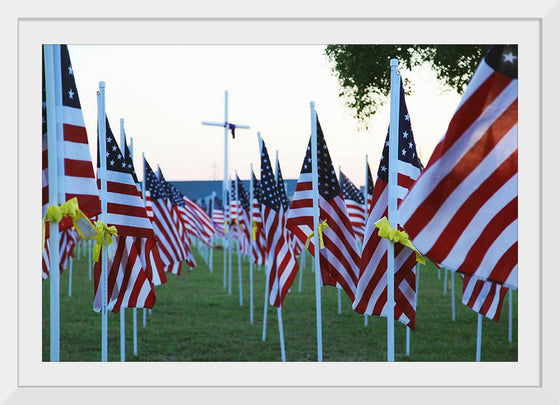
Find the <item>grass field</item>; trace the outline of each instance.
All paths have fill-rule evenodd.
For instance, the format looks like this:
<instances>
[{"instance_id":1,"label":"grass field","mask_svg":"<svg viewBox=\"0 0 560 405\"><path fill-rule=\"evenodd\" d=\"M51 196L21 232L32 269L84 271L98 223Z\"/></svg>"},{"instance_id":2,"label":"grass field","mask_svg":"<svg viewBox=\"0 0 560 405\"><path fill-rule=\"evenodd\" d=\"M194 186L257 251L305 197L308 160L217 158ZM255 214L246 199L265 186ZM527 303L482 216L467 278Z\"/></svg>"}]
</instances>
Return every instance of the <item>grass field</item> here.
<instances>
[{"instance_id":1,"label":"grass field","mask_svg":"<svg viewBox=\"0 0 560 405\"><path fill-rule=\"evenodd\" d=\"M277 313L276 307L269 306L266 339L262 341L265 274L254 266L254 323L250 325L249 264L243 260L242 275L243 306L240 306L237 255L233 254L231 296L223 286L223 251L215 250L212 274L198 252L193 248L198 265L191 272L185 265L180 276L168 275L168 282L156 288L156 303L151 314L147 316L146 329L142 325L142 309L138 309L138 356L133 355L133 309L126 309L126 361L259 361L270 362L281 361ZM461 303L462 281L455 275L456 321L451 321L451 282L448 278L447 295L443 295L444 275L439 280L437 270L430 265L420 268L419 289L415 331L411 333L410 356L405 355L405 326L395 321L395 361L475 361L477 314ZM350 300L342 292L342 310L338 313L337 289L324 286L322 295L323 361L386 361L386 318L368 317L368 325L364 326L364 316L352 311ZM72 297L68 296L68 270L62 272L60 288L60 361L99 361L101 346L101 315L92 311L93 283L88 277L88 263L84 257L73 262ZM287 361L317 361L315 290L309 255L302 276L302 291L298 291L299 273L285 301L282 316ZM496 323L483 318L481 361L517 361L517 292L513 292L513 343L508 342L508 295L505 299L500 321ZM120 335L119 314L109 312L108 361L120 361ZM49 361L49 280L43 282L43 361Z\"/></svg>"}]
</instances>

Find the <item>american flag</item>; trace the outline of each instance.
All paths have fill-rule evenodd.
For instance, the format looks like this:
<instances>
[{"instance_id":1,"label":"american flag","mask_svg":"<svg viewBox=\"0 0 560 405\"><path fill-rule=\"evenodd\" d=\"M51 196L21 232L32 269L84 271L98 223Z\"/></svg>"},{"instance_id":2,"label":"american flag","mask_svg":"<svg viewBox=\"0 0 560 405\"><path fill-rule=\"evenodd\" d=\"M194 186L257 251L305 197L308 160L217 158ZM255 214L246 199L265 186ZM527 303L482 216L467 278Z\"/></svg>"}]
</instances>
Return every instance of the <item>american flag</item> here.
<instances>
[{"instance_id":1,"label":"american flag","mask_svg":"<svg viewBox=\"0 0 560 405\"><path fill-rule=\"evenodd\" d=\"M517 136L518 106L517 45L501 45L491 47L479 65L464 94L443 138L434 150L427 167L401 205L399 214L403 225L417 249L433 261L450 270L517 289L518 253L517 220L518 216L517 163L518 155Z\"/></svg>"},{"instance_id":2,"label":"american flag","mask_svg":"<svg viewBox=\"0 0 560 405\"><path fill-rule=\"evenodd\" d=\"M159 254L159 249L157 245L157 239L149 238L136 238L136 246L139 253L142 265L148 278L155 286L160 285L166 282L167 278L165 274L165 266ZM141 192L141 189L132 160L132 156L125 139L124 147L125 151L124 155L127 166L132 172L132 176L139 192ZM146 214L152 224L152 230L154 227L153 222L154 220L150 203L150 211L147 207L146 201L144 201L144 206L146 210Z\"/></svg>"},{"instance_id":3,"label":"american flag","mask_svg":"<svg viewBox=\"0 0 560 405\"><path fill-rule=\"evenodd\" d=\"M300 254L303 249L303 243L291 232L287 231L286 226L287 217L290 204L287 197L285 182L284 182L280 166L279 160L277 157L276 162L277 186L279 191L281 204L285 214L284 217L284 222L282 226L286 234L286 238L289 242L293 253L296 257Z\"/></svg>"},{"instance_id":4,"label":"american flag","mask_svg":"<svg viewBox=\"0 0 560 405\"><path fill-rule=\"evenodd\" d=\"M266 255L265 253L266 241L263 226L260 203L260 182L252 171L253 185L253 198L252 202L253 206L253 212L252 223L254 223L256 227L255 231L255 239L253 242L253 263L263 265L265 264Z\"/></svg>"},{"instance_id":5,"label":"american flag","mask_svg":"<svg viewBox=\"0 0 560 405\"><path fill-rule=\"evenodd\" d=\"M110 260L107 278L108 299L107 308L116 312L125 307L152 308L155 301L154 285L146 274L136 242L137 238L151 239L154 244L156 237L144 206L143 200L132 175L132 166L125 161L125 157L118 145L106 118L106 156L102 157L106 160L107 206L107 211L104 215L107 226L116 226L119 235L115 238L116 250ZM101 308L101 292L99 288L99 283L101 276L101 260L95 263L94 274L94 310L98 312ZM101 166L98 146L97 167ZM98 185L101 186L101 180L98 175Z\"/></svg>"},{"instance_id":6,"label":"american flag","mask_svg":"<svg viewBox=\"0 0 560 405\"><path fill-rule=\"evenodd\" d=\"M373 209L366 222L364 242L360 264L360 276L355 300L352 307L356 312L371 315L387 316L389 309L387 305L387 272L388 264L387 257L389 241L379 237L375 222L388 214L389 189L388 184L389 160L389 132L388 130L373 193ZM415 325L416 289L416 277L414 271L416 261L415 254L411 249L395 242L394 249L394 283L395 289L394 298L395 302L394 313L394 318L413 329ZM397 187L397 199L398 204L404 198L408 190L421 173L422 166L417 155L410 119L406 105L403 86L401 80L400 93L399 124L398 136Z\"/></svg>"},{"instance_id":7,"label":"american flag","mask_svg":"<svg viewBox=\"0 0 560 405\"><path fill-rule=\"evenodd\" d=\"M60 204L72 198L77 197L79 207L89 219L100 213L101 209L98 190L96 185L86 130L75 80L67 45L54 45L56 116L61 118L61 122L56 122L57 130L62 138L62 148L58 151L60 164L58 168L58 199ZM45 75L45 68L43 64L42 148L42 215L44 216L49 205L47 127ZM68 218L64 218L59 225L61 230L72 226L72 221Z\"/></svg>"},{"instance_id":8,"label":"american flag","mask_svg":"<svg viewBox=\"0 0 560 405\"><path fill-rule=\"evenodd\" d=\"M59 267L60 273L68 267L69 259L74 257L74 248L79 237L78 232L70 228L67 228L59 232ZM42 254L42 276L43 280L49 279L50 261L49 257L50 243L48 238L45 242L45 248Z\"/></svg>"},{"instance_id":9,"label":"american flag","mask_svg":"<svg viewBox=\"0 0 560 405\"><path fill-rule=\"evenodd\" d=\"M367 176L367 213L366 218L370 215L372 210L373 210L373 195L374 185L372 176L369 164L369 162L366 162Z\"/></svg>"},{"instance_id":10,"label":"american flag","mask_svg":"<svg viewBox=\"0 0 560 405\"><path fill-rule=\"evenodd\" d=\"M460 274L463 280L463 288L462 303L479 313L491 319L495 322L499 322L503 301L508 289L502 285L488 281L484 281L476 278Z\"/></svg>"},{"instance_id":11,"label":"american flag","mask_svg":"<svg viewBox=\"0 0 560 405\"><path fill-rule=\"evenodd\" d=\"M343 197L346 204L354 232L357 238L361 241L363 240L365 228L365 212L364 207L365 205L363 193L357 188L343 172L340 172L340 179Z\"/></svg>"},{"instance_id":12,"label":"american flag","mask_svg":"<svg viewBox=\"0 0 560 405\"><path fill-rule=\"evenodd\" d=\"M174 186L165 180L160 168L158 166L159 180L163 183L163 187L167 194L167 198L171 205L171 210L173 214L173 218L179 234L181 238L186 255L185 261L187 262L188 266L192 268L196 266L196 264L190 245L190 235L187 226L187 214L185 206L184 195Z\"/></svg>"},{"instance_id":13,"label":"american flag","mask_svg":"<svg viewBox=\"0 0 560 405\"><path fill-rule=\"evenodd\" d=\"M319 199L319 222L325 221L328 226L323 232L324 248L319 250L322 281L324 285L340 285L353 302L354 299L359 271L359 252L357 242L348 213L324 137L321 127L317 118L317 151ZM312 173L311 140L310 140L290 208L288 212L287 229L292 232L304 243L313 230L313 198ZM315 256L315 247L311 238L308 246L311 254Z\"/></svg>"},{"instance_id":14,"label":"american flag","mask_svg":"<svg viewBox=\"0 0 560 405\"><path fill-rule=\"evenodd\" d=\"M250 217L250 209L249 194L245 188L237 175L236 176L236 187L238 202L238 237L240 244L242 253L248 256L251 252L250 245L252 234L252 223Z\"/></svg>"},{"instance_id":15,"label":"american flag","mask_svg":"<svg viewBox=\"0 0 560 405\"><path fill-rule=\"evenodd\" d=\"M186 219L187 221L187 228L190 233L207 245L211 247L212 245L211 238L215 232L215 228L212 220L205 210L193 201L185 196L183 198L187 215Z\"/></svg>"},{"instance_id":16,"label":"american flag","mask_svg":"<svg viewBox=\"0 0 560 405\"><path fill-rule=\"evenodd\" d=\"M181 263L186 258L187 254L183 246L182 238L175 223L177 219L174 215L171 203L167 198L167 193L162 183L157 177L146 160L144 158L144 180L146 183L146 196L150 198L150 204L153 215L153 221L154 229L158 242L159 253L162 260L166 267L166 271L179 275L181 271Z\"/></svg>"},{"instance_id":17,"label":"american flag","mask_svg":"<svg viewBox=\"0 0 560 405\"><path fill-rule=\"evenodd\" d=\"M266 258L267 272L269 275L269 281L270 303L277 307L282 307L284 299L296 275L298 268L297 262L288 242L285 237L286 233L282 227L284 212L280 201L280 197L275 177L273 173L271 164L264 141L261 141L261 187L259 195L261 206L261 212L266 242Z\"/></svg>"},{"instance_id":18,"label":"american flag","mask_svg":"<svg viewBox=\"0 0 560 405\"><path fill-rule=\"evenodd\" d=\"M223 201L216 196L214 196L211 206L211 216L214 227L218 236L224 236L224 227L225 225Z\"/></svg>"}]
</instances>

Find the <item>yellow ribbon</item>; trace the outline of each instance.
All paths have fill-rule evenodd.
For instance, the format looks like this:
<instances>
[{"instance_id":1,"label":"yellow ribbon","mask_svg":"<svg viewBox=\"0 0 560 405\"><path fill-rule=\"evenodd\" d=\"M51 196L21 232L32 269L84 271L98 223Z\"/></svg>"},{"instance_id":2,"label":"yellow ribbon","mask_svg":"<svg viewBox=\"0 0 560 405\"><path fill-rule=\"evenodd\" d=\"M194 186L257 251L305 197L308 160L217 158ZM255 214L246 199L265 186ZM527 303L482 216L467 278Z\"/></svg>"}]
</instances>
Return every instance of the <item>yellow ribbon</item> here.
<instances>
[{"instance_id":1,"label":"yellow ribbon","mask_svg":"<svg viewBox=\"0 0 560 405\"><path fill-rule=\"evenodd\" d=\"M379 229L378 233L380 237L388 239L395 243L399 243L412 249L415 253L417 262L425 265L425 259L420 253L413 245L409 238L408 234L404 231L400 231L392 227L391 226L387 218L383 217L374 224Z\"/></svg>"},{"instance_id":2,"label":"yellow ribbon","mask_svg":"<svg viewBox=\"0 0 560 405\"><path fill-rule=\"evenodd\" d=\"M328 227L327 220L324 220L323 222L319 224L318 229L318 234L320 246L320 249L322 249L326 246L324 246L323 235L323 231ZM310 240L314 235L314 231L309 234L309 235L304 245L304 249L308 250L308 244Z\"/></svg>"},{"instance_id":3,"label":"yellow ribbon","mask_svg":"<svg viewBox=\"0 0 560 405\"><path fill-rule=\"evenodd\" d=\"M42 222L42 245L44 250L45 244L45 236L46 222L51 221L60 222L64 216L70 216L72 220L74 228L78 231L79 235L84 239L91 239L95 237L95 233L93 232L93 226L90 221L80 209L78 205L78 201L76 197L71 199L60 205L54 205L48 206Z\"/></svg>"},{"instance_id":4,"label":"yellow ribbon","mask_svg":"<svg viewBox=\"0 0 560 405\"><path fill-rule=\"evenodd\" d=\"M227 218L224 223L224 228L223 226L224 232L224 234L227 234L229 221Z\"/></svg>"},{"instance_id":5,"label":"yellow ribbon","mask_svg":"<svg viewBox=\"0 0 560 405\"><path fill-rule=\"evenodd\" d=\"M257 226L256 220L253 219L252 224L252 240L254 241L256 240L256 236Z\"/></svg>"},{"instance_id":6,"label":"yellow ribbon","mask_svg":"<svg viewBox=\"0 0 560 405\"><path fill-rule=\"evenodd\" d=\"M113 243L112 236L118 236L117 230L115 226L107 226L103 222L97 221L95 223L95 229L97 233L95 244L93 248L92 254L92 258L94 262L98 262L101 248L104 243L106 244L107 248Z\"/></svg>"}]
</instances>

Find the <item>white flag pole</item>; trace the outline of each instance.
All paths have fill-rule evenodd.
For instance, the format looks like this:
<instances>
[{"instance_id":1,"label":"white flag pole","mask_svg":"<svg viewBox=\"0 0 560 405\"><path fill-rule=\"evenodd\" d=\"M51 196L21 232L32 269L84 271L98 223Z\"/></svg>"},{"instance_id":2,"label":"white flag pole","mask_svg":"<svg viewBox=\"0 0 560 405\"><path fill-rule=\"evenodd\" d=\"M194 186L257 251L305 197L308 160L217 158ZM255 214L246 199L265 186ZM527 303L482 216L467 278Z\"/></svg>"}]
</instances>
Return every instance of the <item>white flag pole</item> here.
<instances>
[{"instance_id":1,"label":"white flag pole","mask_svg":"<svg viewBox=\"0 0 560 405\"><path fill-rule=\"evenodd\" d=\"M443 291L443 295L446 295L447 289L447 278L448 274L447 273L447 269L444 268L444 276Z\"/></svg>"},{"instance_id":2,"label":"white flag pole","mask_svg":"<svg viewBox=\"0 0 560 405\"><path fill-rule=\"evenodd\" d=\"M268 270L268 263L265 263L265 294L264 298L263 321L263 327L262 340L265 341L266 337L267 317L269 298L269 278L270 274ZM260 132L257 132L260 153L262 153L262 142Z\"/></svg>"},{"instance_id":3,"label":"white flag pole","mask_svg":"<svg viewBox=\"0 0 560 405\"><path fill-rule=\"evenodd\" d=\"M477 321L477 332L476 353L476 362L480 362L481 354L481 344L482 324L482 316L479 312L478 314Z\"/></svg>"},{"instance_id":4,"label":"white flag pole","mask_svg":"<svg viewBox=\"0 0 560 405\"><path fill-rule=\"evenodd\" d=\"M231 295L232 293L232 258L233 242L234 242L232 233L230 236L228 243L228 294ZM231 178L229 178L228 186L229 202L229 208L230 226L233 222L232 210L231 187Z\"/></svg>"},{"instance_id":5,"label":"white flag pole","mask_svg":"<svg viewBox=\"0 0 560 405\"><path fill-rule=\"evenodd\" d=\"M91 282L92 278L92 271L91 273L92 267L92 248L93 240L89 240L87 241L88 255L88 273L89 279Z\"/></svg>"},{"instance_id":6,"label":"white flag pole","mask_svg":"<svg viewBox=\"0 0 560 405\"><path fill-rule=\"evenodd\" d=\"M71 297L72 293L72 280L73 262L73 257L70 257L69 260L69 273L68 296Z\"/></svg>"},{"instance_id":7,"label":"white flag pole","mask_svg":"<svg viewBox=\"0 0 560 405\"><path fill-rule=\"evenodd\" d=\"M120 354L121 362L125 362L125 308L121 307L119 313L120 311L120 349L121 353ZM124 162L124 157L126 142L124 128L124 118L120 118L120 141L122 157Z\"/></svg>"},{"instance_id":8,"label":"white flag pole","mask_svg":"<svg viewBox=\"0 0 560 405\"><path fill-rule=\"evenodd\" d=\"M512 341L512 293L512 289L510 288L508 292L508 303L509 307L508 332L508 342L511 343Z\"/></svg>"},{"instance_id":9,"label":"white flag pole","mask_svg":"<svg viewBox=\"0 0 560 405\"><path fill-rule=\"evenodd\" d=\"M213 271L213 261L214 241L214 234L212 234L211 239L212 248L210 250L209 265L210 273L214 272ZM215 192L213 190L211 198L211 210L210 208L211 215L213 215L214 207Z\"/></svg>"},{"instance_id":10,"label":"white flag pole","mask_svg":"<svg viewBox=\"0 0 560 405\"><path fill-rule=\"evenodd\" d=\"M279 331L279 335L281 351L281 358L284 363L286 361L285 350L285 346L283 330L282 309L279 305L277 308L277 314ZM282 185L278 184L279 174L280 169L279 167L278 150L276 150L276 162L275 181L278 187L285 187ZM281 294L281 290L279 281L278 276L278 271L276 271L276 282L278 290L278 294ZM283 212L282 202L280 202L280 210Z\"/></svg>"},{"instance_id":11,"label":"white flag pole","mask_svg":"<svg viewBox=\"0 0 560 405\"><path fill-rule=\"evenodd\" d=\"M305 267L305 249L302 249L299 260L299 277L298 288L298 292L301 292L302 286L302 274Z\"/></svg>"},{"instance_id":12,"label":"white flag pole","mask_svg":"<svg viewBox=\"0 0 560 405\"><path fill-rule=\"evenodd\" d=\"M366 154L365 157L366 164L365 165L365 174L364 197L364 227L367 222L368 212L368 187L369 181L368 183L369 178L368 163L368 154ZM368 325L368 315L364 313L364 326L367 327ZM363 251L364 245L364 241L362 241L361 246L361 251Z\"/></svg>"},{"instance_id":13,"label":"white flag pole","mask_svg":"<svg viewBox=\"0 0 560 405\"><path fill-rule=\"evenodd\" d=\"M454 272L450 270L451 284L451 307L452 317L452 321L456 321L455 301L455 272Z\"/></svg>"},{"instance_id":14,"label":"white flag pole","mask_svg":"<svg viewBox=\"0 0 560 405\"><path fill-rule=\"evenodd\" d=\"M134 356L138 356L137 345L137 309L135 306L133 309L133 352ZM133 144L133 137L130 137L129 146L130 157L131 161L134 161ZM145 193L142 193L142 197L144 198Z\"/></svg>"},{"instance_id":15,"label":"white flag pole","mask_svg":"<svg viewBox=\"0 0 560 405\"><path fill-rule=\"evenodd\" d=\"M317 349L318 361L323 362L322 343L322 320L321 297L321 286L320 255L319 234L318 236L319 222L319 199L318 176L317 145L317 119L315 109L315 104L312 100L310 103L311 115L311 145L312 167L313 212L313 229L314 234L313 238L314 248L315 281L316 295L316 318L317 340Z\"/></svg>"},{"instance_id":16,"label":"white flag pole","mask_svg":"<svg viewBox=\"0 0 560 405\"><path fill-rule=\"evenodd\" d=\"M241 243L242 237L241 230L240 211L241 209L239 195L239 190L237 182L238 176L235 170L236 179L235 177L235 184L236 198L237 210L236 214L237 230L238 239L237 246L238 270L239 297L239 302L240 306L243 306L242 280L241 251Z\"/></svg>"},{"instance_id":17,"label":"white flag pole","mask_svg":"<svg viewBox=\"0 0 560 405\"><path fill-rule=\"evenodd\" d=\"M45 73L46 105L48 159L49 205L53 206L59 205L58 186L58 154L63 151L58 151L57 133L58 127L56 120L57 115L56 110L56 85L55 70L60 71L60 52L59 45L44 45L45 62L44 60ZM56 362L60 361L60 274L58 270L60 261L59 256L59 224L55 221L49 221L49 244L50 272L49 276L50 298L50 362ZM58 69L55 69L55 49L58 46L58 58L56 62Z\"/></svg>"},{"instance_id":18,"label":"white flag pole","mask_svg":"<svg viewBox=\"0 0 560 405\"><path fill-rule=\"evenodd\" d=\"M251 171L250 178L250 222L251 226L250 237L250 246L249 244L250 256L249 266L250 274L250 324L253 324L253 264L254 260L253 243L253 233L252 229L254 211L253 200L254 191L253 188L254 187L253 180L253 165L251 162L250 167Z\"/></svg>"},{"instance_id":19,"label":"white flag pole","mask_svg":"<svg viewBox=\"0 0 560 405\"><path fill-rule=\"evenodd\" d=\"M145 172L146 174L145 163L146 163L145 156L144 152L142 152L142 164L143 166L142 171L142 175L143 177L141 191L142 189L142 196L144 203L145 208L147 204L146 193L146 177ZM146 318L147 312L146 308L143 308L143 327L145 330L146 326Z\"/></svg>"},{"instance_id":20,"label":"white flag pole","mask_svg":"<svg viewBox=\"0 0 560 405\"><path fill-rule=\"evenodd\" d=\"M397 212L397 205L398 141L399 119L400 89L400 75L398 69L398 59L391 59L390 63L391 71L390 94L391 92L390 103L389 160L389 178L388 219L391 227L396 228L398 223ZM388 266L387 279L388 283L387 288L387 359L390 363L394 361L394 308L395 304L394 299L394 246L392 242L387 239L388 247L388 253L387 258Z\"/></svg>"},{"instance_id":21,"label":"white flag pole","mask_svg":"<svg viewBox=\"0 0 560 405\"><path fill-rule=\"evenodd\" d=\"M100 81L98 95L97 99L98 103L98 118L100 168L97 174L101 184L100 190L101 210L99 217L99 221L106 223L107 201L106 163L106 149L105 92L105 82ZM101 334L102 338L101 345L101 362L107 362L107 331L108 327L107 308L107 255L106 240L107 236L104 236L101 251L101 277L100 282L101 286L101 313L102 319Z\"/></svg>"}]
</instances>

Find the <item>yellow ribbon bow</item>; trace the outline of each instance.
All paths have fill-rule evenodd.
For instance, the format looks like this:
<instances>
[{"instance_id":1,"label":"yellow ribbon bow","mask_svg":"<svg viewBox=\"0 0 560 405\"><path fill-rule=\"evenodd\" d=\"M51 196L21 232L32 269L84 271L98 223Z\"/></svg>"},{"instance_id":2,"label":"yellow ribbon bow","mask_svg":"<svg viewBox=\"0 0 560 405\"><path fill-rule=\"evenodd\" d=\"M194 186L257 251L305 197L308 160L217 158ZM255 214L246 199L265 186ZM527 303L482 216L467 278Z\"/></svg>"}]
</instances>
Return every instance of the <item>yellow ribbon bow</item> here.
<instances>
[{"instance_id":1,"label":"yellow ribbon bow","mask_svg":"<svg viewBox=\"0 0 560 405\"><path fill-rule=\"evenodd\" d=\"M323 222L319 224L318 229L318 234L320 246L320 249L322 249L326 246L324 246L323 235L323 231L328 227L327 220L324 220ZM308 244L310 240L314 235L314 231L309 234L309 235L304 245L304 249L308 250Z\"/></svg>"},{"instance_id":2,"label":"yellow ribbon bow","mask_svg":"<svg viewBox=\"0 0 560 405\"><path fill-rule=\"evenodd\" d=\"M229 221L227 218L224 223L224 228L223 226L224 232L224 234L227 234Z\"/></svg>"},{"instance_id":3,"label":"yellow ribbon bow","mask_svg":"<svg viewBox=\"0 0 560 405\"><path fill-rule=\"evenodd\" d=\"M113 243L112 236L118 236L117 230L115 226L107 226L103 222L97 221L95 223L95 230L97 234L95 244L93 248L92 254L92 258L94 262L98 262L101 248L104 243L106 244L107 248Z\"/></svg>"},{"instance_id":4,"label":"yellow ribbon bow","mask_svg":"<svg viewBox=\"0 0 560 405\"><path fill-rule=\"evenodd\" d=\"M75 228L83 239L92 239L95 235L94 228L90 221L80 209L78 205L78 201L76 197L71 199L60 205L54 205L48 206L42 222L42 245L44 250L45 244L45 237L46 221L56 221L57 223L61 221L63 217L70 216L72 220L74 228Z\"/></svg>"},{"instance_id":5,"label":"yellow ribbon bow","mask_svg":"<svg viewBox=\"0 0 560 405\"><path fill-rule=\"evenodd\" d=\"M387 218L383 217L374 224L379 229L378 233L380 237L388 239L395 243L397 242L412 249L415 253L417 262L425 265L425 259L420 253L413 245L409 238L408 234L404 231L400 231L392 227L391 226Z\"/></svg>"},{"instance_id":6,"label":"yellow ribbon bow","mask_svg":"<svg viewBox=\"0 0 560 405\"><path fill-rule=\"evenodd\" d=\"M256 240L256 236L257 226L256 220L253 219L252 224L252 240L254 241Z\"/></svg>"}]
</instances>

